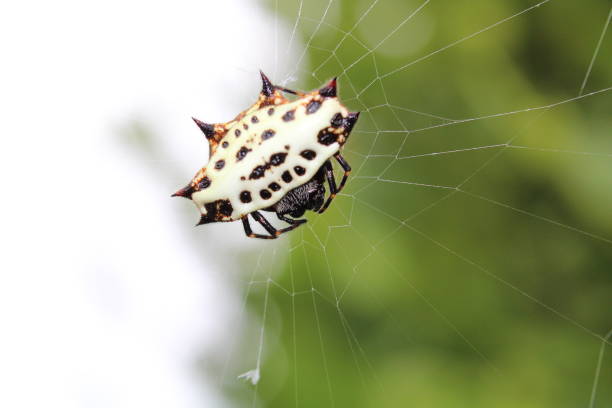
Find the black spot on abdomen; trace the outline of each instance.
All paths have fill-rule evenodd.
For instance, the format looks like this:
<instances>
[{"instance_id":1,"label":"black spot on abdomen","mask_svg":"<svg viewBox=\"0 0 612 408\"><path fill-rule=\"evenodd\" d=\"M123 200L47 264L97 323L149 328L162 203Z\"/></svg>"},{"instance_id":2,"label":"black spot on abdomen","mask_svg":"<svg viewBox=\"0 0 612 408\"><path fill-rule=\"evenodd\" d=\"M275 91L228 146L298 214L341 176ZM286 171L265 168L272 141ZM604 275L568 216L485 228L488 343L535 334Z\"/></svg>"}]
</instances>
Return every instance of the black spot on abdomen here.
<instances>
[{"instance_id":1,"label":"black spot on abdomen","mask_svg":"<svg viewBox=\"0 0 612 408\"><path fill-rule=\"evenodd\" d=\"M278 166L282 164L285 160L287 155L288 154L283 152L281 153L276 153L271 155L270 160L270 164L274 166Z\"/></svg>"},{"instance_id":2,"label":"black spot on abdomen","mask_svg":"<svg viewBox=\"0 0 612 408\"><path fill-rule=\"evenodd\" d=\"M274 182L272 183L270 183L268 187L269 188L273 191L278 191L282 188L281 187L278 183Z\"/></svg>"},{"instance_id":3,"label":"black spot on abdomen","mask_svg":"<svg viewBox=\"0 0 612 408\"><path fill-rule=\"evenodd\" d=\"M286 182L286 183L290 183L291 182L293 178L289 171L284 171L281 176L282 180Z\"/></svg>"},{"instance_id":4,"label":"black spot on abdomen","mask_svg":"<svg viewBox=\"0 0 612 408\"><path fill-rule=\"evenodd\" d=\"M234 131L236 137L238 137L242 134L241 133L240 129L235 129L235 133Z\"/></svg>"},{"instance_id":5,"label":"black spot on abdomen","mask_svg":"<svg viewBox=\"0 0 612 408\"><path fill-rule=\"evenodd\" d=\"M238 152L236 153L236 157L239 162L241 160L252 150L242 146Z\"/></svg>"},{"instance_id":6,"label":"black spot on abdomen","mask_svg":"<svg viewBox=\"0 0 612 408\"><path fill-rule=\"evenodd\" d=\"M249 176L249 179L253 180L254 179L258 179L264 176L266 168L263 166L259 165L254 168Z\"/></svg>"},{"instance_id":7,"label":"black spot on abdomen","mask_svg":"<svg viewBox=\"0 0 612 408\"><path fill-rule=\"evenodd\" d=\"M306 169L300 166L295 166L294 169L295 173L299 176L305 175Z\"/></svg>"},{"instance_id":8,"label":"black spot on abdomen","mask_svg":"<svg viewBox=\"0 0 612 408\"><path fill-rule=\"evenodd\" d=\"M259 120L257 116L252 116L251 118L251 122L254 123L254 124L259 122Z\"/></svg>"},{"instance_id":9,"label":"black spot on abdomen","mask_svg":"<svg viewBox=\"0 0 612 408\"><path fill-rule=\"evenodd\" d=\"M307 104L306 109L306 113L309 114L315 113L320 107L321 106L321 102L314 100L313 100Z\"/></svg>"},{"instance_id":10,"label":"black spot on abdomen","mask_svg":"<svg viewBox=\"0 0 612 408\"><path fill-rule=\"evenodd\" d=\"M267 199L271 198L272 194L266 189L264 189L260 191L260 195L262 197L260 198Z\"/></svg>"},{"instance_id":11,"label":"black spot on abdomen","mask_svg":"<svg viewBox=\"0 0 612 408\"><path fill-rule=\"evenodd\" d=\"M337 141L338 136L332 132L327 131L327 129L322 129L319 133L317 137L318 142L326 146L328 146Z\"/></svg>"},{"instance_id":12,"label":"black spot on abdomen","mask_svg":"<svg viewBox=\"0 0 612 408\"><path fill-rule=\"evenodd\" d=\"M252 201L251 193L248 191L242 191L240 194L240 201L243 203L248 203Z\"/></svg>"},{"instance_id":13,"label":"black spot on abdomen","mask_svg":"<svg viewBox=\"0 0 612 408\"><path fill-rule=\"evenodd\" d=\"M206 203L204 207L206 211L202 215L198 224L196 225L200 225L218 221L228 221L227 218L230 217L233 212L233 208L228 198L223 200L219 200L212 202Z\"/></svg>"},{"instance_id":14,"label":"black spot on abdomen","mask_svg":"<svg viewBox=\"0 0 612 408\"><path fill-rule=\"evenodd\" d=\"M211 183L210 179L208 177L204 177L198 182L197 186L197 190L200 190L205 189L209 187Z\"/></svg>"},{"instance_id":15,"label":"black spot on abdomen","mask_svg":"<svg viewBox=\"0 0 612 408\"><path fill-rule=\"evenodd\" d=\"M218 209L220 214L230 217L233 211L233 208L229 200L219 200L218 203Z\"/></svg>"},{"instance_id":16,"label":"black spot on abdomen","mask_svg":"<svg viewBox=\"0 0 612 408\"><path fill-rule=\"evenodd\" d=\"M295 110L289 110L291 111L287 111L282 117L283 121L288 122L288 121L292 121L295 117Z\"/></svg>"},{"instance_id":17,"label":"black spot on abdomen","mask_svg":"<svg viewBox=\"0 0 612 408\"><path fill-rule=\"evenodd\" d=\"M271 129L268 129L263 132L262 133L261 137L262 141L264 141L271 138L275 135L276 132L275 131Z\"/></svg>"},{"instance_id":18,"label":"black spot on abdomen","mask_svg":"<svg viewBox=\"0 0 612 408\"><path fill-rule=\"evenodd\" d=\"M339 127L344 124L344 119L341 114L342 113L336 113L332 119L331 118L330 124L334 127Z\"/></svg>"},{"instance_id":19,"label":"black spot on abdomen","mask_svg":"<svg viewBox=\"0 0 612 408\"><path fill-rule=\"evenodd\" d=\"M316 152L315 152L312 150L306 149L308 150L303 150L300 154L302 157L308 160L313 160L316 156Z\"/></svg>"},{"instance_id":20,"label":"black spot on abdomen","mask_svg":"<svg viewBox=\"0 0 612 408\"><path fill-rule=\"evenodd\" d=\"M225 164L225 160L221 159L222 160L218 160L215 164L215 169L219 170L223 168Z\"/></svg>"}]
</instances>

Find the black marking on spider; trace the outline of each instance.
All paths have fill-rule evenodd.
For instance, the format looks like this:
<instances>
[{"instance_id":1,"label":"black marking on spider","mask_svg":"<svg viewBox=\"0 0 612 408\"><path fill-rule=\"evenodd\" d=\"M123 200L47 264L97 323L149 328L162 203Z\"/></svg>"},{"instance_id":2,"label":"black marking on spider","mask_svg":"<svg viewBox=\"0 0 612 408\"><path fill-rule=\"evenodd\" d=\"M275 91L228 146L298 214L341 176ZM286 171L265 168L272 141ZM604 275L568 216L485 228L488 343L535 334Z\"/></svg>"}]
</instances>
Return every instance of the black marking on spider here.
<instances>
[{"instance_id":1,"label":"black marking on spider","mask_svg":"<svg viewBox=\"0 0 612 408\"><path fill-rule=\"evenodd\" d=\"M282 173L281 177L286 183L290 183L293 179L293 178L289 171L286 171Z\"/></svg>"},{"instance_id":2,"label":"black marking on spider","mask_svg":"<svg viewBox=\"0 0 612 408\"><path fill-rule=\"evenodd\" d=\"M260 194L261 198L266 199L267 199L271 198L272 194L266 189L262 189L260 192Z\"/></svg>"},{"instance_id":3,"label":"black marking on spider","mask_svg":"<svg viewBox=\"0 0 612 408\"><path fill-rule=\"evenodd\" d=\"M214 222L218 219L217 212L217 202L215 201L216 202L206 203L204 206L206 213L201 215L201 217L199 221L195 226L209 223Z\"/></svg>"},{"instance_id":4,"label":"black marking on spider","mask_svg":"<svg viewBox=\"0 0 612 408\"><path fill-rule=\"evenodd\" d=\"M316 152L315 152L312 150L306 149L308 150L303 150L300 154L302 157L308 160L313 160L316 156Z\"/></svg>"},{"instance_id":5,"label":"black marking on spider","mask_svg":"<svg viewBox=\"0 0 612 408\"><path fill-rule=\"evenodd\" d=\"M270 161L265 163L264 165L259 165L254 168L249 176L249 179L258 179L264 176L266 171L272 166L279 166L284 162L287 155L286 153L275 153L270 156Z\"/></svg>"},{"instance_id":6,"label":"black marking on spider","mask_svg":"<svg viewBox=\"0 0 612 408\"><path fill-rule=\"evenodd\" d=\"M242 134L241 133L240 129L235 129L234 133L236 137L238 137Z\"/></svg>"},{"instance_id":7,"label":"black marking on spider","mask_svg":"<svg viewBox=\"0 0 612 408\"><path fill-rule=\"evenodd\" d=\"M251 122L254 123L254 124L259 122L259 121L258 117L254 115L254 116L251 117Z\"/></svg>"},{"instance_id":8,"label":"black marking on spider","mask_svg":"<svg viewBox=\"0 0 612 408\"><path fill-rule=\"evenodd\" d=\"M275 110L274 108L269 108L267 112L269 116L272 116L274 114Z\"/></svg>"},{"instance_id":9,"label":"black marking on spider","mask_svg":"<svg viewBox=\"0 0 612 408\"><path fill-rule=\"evenodd\" d=\"M317 136L317 138L318 142L323 145L328 146L337 141L338 136L334 133L330 132L326 129L322 129Z\"/></svg>"},{"instance_id":10,"label":"black marking on spider","mask_svg":"<svg viewBox=\"0 0 612 408\"><path fill-rule=\"evenodd\" d=\"M222 160L218 160L215 164L215 169L219 170L222 169L225 165L225 160L221 159Z\"/></svg>"},{"instance_id":11,"label":"black marking on spider","mask_svg":"<svg viewBox=\"0 0 612 408\"><path fill-rule=\"evenodd\" d=\"M287 153L282 152L280 153L276 153L270 156L270 164L274 166L278 166L284 163L285 160L287 156Z\"/></svg>"},{"instance_id":12,"label":"black marking on spider","mask_svg":"<svg viewBox=\"0 0 612 408\"><path fill-rule=\"evenodd\" d=\"M278 191L282 188L281 187L278 183L274 182L271 183L267 186L273 191Z\"/></svg>"},{"instance_id":13,"label":"black marking on spider","mask_svg":"<svg viewBox=\"0 0 612 408\"><path fill-rule=\"evenodd\" d=\"M219 212L219 213L223 215L228 217L231 216L232 212L233 212L233 208L229 200L219 200L219 206L218 204Z\"/></svg>"},{"instance_id":14,"label":"black marking on spider","mask_svg":"<svg viewBox=\"0 0 612 408\"><path fill-rule=\"evenodd\" d=\"M306 169L300 166L295 166L294 169L295 173L299 176L301 176L305 174L306 173Z\"/></svg>"},{"instance_id":15,"label":"black marking on spider","mask_svg":"<svg viewBox=\"0 0 612 408\"><path fill-rule=\"evenodd\" d=\"M336 97L337 95L337 79L335 76L327 85L319 90L319 94L324 97Z\"/></svg>"},{"instance_id":16,"label":"black marking on spider","mask_svg":"<svg viewBox=\"0 0 612 408\"><path fill-rule=\"evenodd\" d=\"M241 202L246 203L248 203L252 201L251 193L250 192L245 190L241 192L239 197Z\"/></svg>"},{"instance_id":17,"label":"black marking on spider","mask_svg":"<svg viewBox=\"0 0 612 408\"><path fill-rule=\"evenodd\" d=\"M306 109L306 113L308 114L312 114L316 112L320 107L321 106L321 102L316 100L313 100L307 104Z\"/></svg>"},{"instance_id":18,"label":"black marking on spider","mask_svg":"<svg viewBox=\"0 0 612 408\"><path fill-rule=\"evenodd\" d=\"M268 129L263 132L262 131L261 140L264 141L273 137L276 133L275 131L271 129Z\"/></svg>"},{"instance_id":19,"label":"black marking on spider","mask_svg":"<svg viewBox=\"0 0 612 408\"><path fill-rule=\"evenodd\" d=\"M249 127L248 124L244 123L243 126L243 128L244 130L248 130Z\"/></svg>"},{"instance_id":20,"label":"black marking on spider","mask_svg":"<svg viewBox=\"0 0 612 408\"><path fill-rule=\"evenodd\" d=\"M265 173L266 169L266 166L259 165L254 168L249 176L249 178L250 180L259 179L263 177Z\"/></svg>"},{"instance_id":21,"label":"black marking on spider","mask_svg":"<svg viewBox=\"0 0 612 408\"><path fill-rule=\"evenodd\" d=\"M330 123L333 127L339 127L344 123L344 119L341 113L336 113L331 120Z\"/></svg>"},{"instance_id":22,"label":"black marking on spider","mask_svg":"<svg viewBox=\"0 0 612 408\"><path fill-rule=\"evenodd\" d=\"M243 145L237 153L236 152L237 161L239 161L243 159L252 149L249 149L244 146Z\"/></svg>"},{"instance_id":23,"label":"black marking on spider","mask_svg":"<svg viewBox=\"0 0 612 408\"><path fill-rule=\"evenodd\" d=\"M222 141L222 146L223 148L227 148L229 145L230 144L226 141L224 141L223 143Z\"/></svg>"},{"instance_id":24,"label":"black marking on spider","mask_svg":"<svg viewBox=\"0 0 612 408\"><path fill-rule=\"evenodd\" d=\"M287 122L295 119L295 110L288 110L282 117L283 121Z\"/></svg>"},{"instance_id":25,"label":"black marking on spider","mask_svg":"<svg viewBox=\"0 0 612 408\"><path fill-rule=\"evenodd\" d=\"M351 132L359 117L360 113L361 112L356 112L354 113L349 113L347 117L344 120L344 126L345 132L347 135Z\"/></svg>"},{"instance_id":26,"label":"black marking on spider","mask_svg":"<svg viewBox=\"0 0 612 408\"><path fill-rule=\"evenodd\" d=\"M197 225L200 225L215 222L221 221L225 221L229 220L233 212L233 208L230 201L227 198L222 200L218 200L204 205L205 211L202 215Z\"/></svg>"},{"instance_id":27,"label":"black marking on spider","mask_svg":"<svg viewBox=\"0 0 612 408\"><path fill-rule=\"evenodd\" d=\"M211 184L211 182L209 178L207 177L203 177L199 182L197 185L197 190L200 190L208 188Z\"/></svg>"}]
</instances>

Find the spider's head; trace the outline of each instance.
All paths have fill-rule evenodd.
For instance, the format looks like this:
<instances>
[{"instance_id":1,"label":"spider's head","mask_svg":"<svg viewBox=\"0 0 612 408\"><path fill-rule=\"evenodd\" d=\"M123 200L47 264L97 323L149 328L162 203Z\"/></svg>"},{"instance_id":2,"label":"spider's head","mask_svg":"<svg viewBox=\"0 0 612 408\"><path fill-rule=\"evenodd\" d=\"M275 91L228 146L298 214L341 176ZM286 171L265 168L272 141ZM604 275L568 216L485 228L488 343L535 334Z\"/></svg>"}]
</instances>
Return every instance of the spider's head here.
<instances>
[{"instance_id":1,"label":"spider's head","mask_svg":"<svg viewBox=\"0 0 612 408\"><path fill-rule=\"evenodd\" d=\"M318 181L309 186L308 191L308 199L306 203L306 209L314 211L318 211L323 204L325 197L325 188L323 184Z\"/></svg>"},{"instance_id":2,"label":"spider's head","mask_svg":"<svg viewBox=\"0 0 612 408\"><path fill-rule=\"evenodd\" d=\"M307 183L293 190L293 196L297 198L297 202L290 213L292 217L297 218L302 216L306 210L317 211L323 204L325 197L325 188L322 181L316 177Z\"/></svg>"}]
</instances>

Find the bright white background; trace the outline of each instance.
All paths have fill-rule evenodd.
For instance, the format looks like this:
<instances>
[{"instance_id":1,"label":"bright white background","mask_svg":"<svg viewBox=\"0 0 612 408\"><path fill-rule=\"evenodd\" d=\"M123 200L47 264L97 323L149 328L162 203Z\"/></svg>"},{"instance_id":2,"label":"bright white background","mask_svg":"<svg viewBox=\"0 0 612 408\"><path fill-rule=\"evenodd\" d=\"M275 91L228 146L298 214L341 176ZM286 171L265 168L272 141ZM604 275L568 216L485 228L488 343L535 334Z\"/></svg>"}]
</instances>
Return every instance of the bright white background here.
<instances>
[{"instance_id":1,"label":"bright white background","mask_svg":"<svg viewBox=\"0 0 612 408\"><path fill-rule=\"evenodd\" d=\"M159 2L130 0L95 2L61 1L9 1L0 6L0 153L2 189L0 283L0 407L227 407L213 380L197 368L197 359L219 352L233 334L226 328L240 308L239 294L226 274L233 266L222 258L258 244L244 242L239 225L214 226L194 244L192 224L198 216L186 200L170 199L170 194L188 181L205 160L208 149L189 116L211 121L228 119L254 100L259 89L258 68L275 75L284 70L273 65L275 30L286 30L259 4L249 0ZM118 131L136 119L156 134L162 157L185 173L180 180L162 179L164 166L150 162L119 143ZM189 210L193 216L185 226L184 213ZM280 65L288 58L281 54Z\"/></svg>"}]
</instances>

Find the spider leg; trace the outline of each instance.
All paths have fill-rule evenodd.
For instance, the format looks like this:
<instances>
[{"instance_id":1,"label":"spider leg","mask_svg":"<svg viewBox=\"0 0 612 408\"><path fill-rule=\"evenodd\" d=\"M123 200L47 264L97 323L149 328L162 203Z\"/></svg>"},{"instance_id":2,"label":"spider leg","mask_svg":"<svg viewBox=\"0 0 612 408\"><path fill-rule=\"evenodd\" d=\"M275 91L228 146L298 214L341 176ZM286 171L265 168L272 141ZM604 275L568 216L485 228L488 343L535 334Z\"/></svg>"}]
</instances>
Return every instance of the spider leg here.
<instances>
[{"instance_id":1,"label":"spider leg","mask_svg":"<svg viewBox=\"0 0 612 408\"><path fill-rule=\"evenodd\" d=\"M324 164L325 168L325 175L330 187L330 195L327 200L323 206L318 212L323 213L327 208L330 204L333 199L343 188L346 182L351 171L351 167L342 156L340 153L336 153L334 156L344 170L344 174L339 186L336 189L335 179L333 173L333 169L331 163L328 161Z\"/></svg>"},{"instance_id":2,"label":"spider leg","mask_svg":"<svg viewBox=\"0 0 612 408\"><path fill-rule=\"evenodd\" d=\"M307 220L290 220L290 223L288 218L283 220L293 225L289 225L291 226L278 230L268 222L266 218L257 211L251 212L251 214L255 220L263 226L263 228L271 235L268 235L253 233L251 229L250 224L248 220L248 215L242 218L243 225L246 235L251 238L270 239L275 239L280 235L286 232L293 230L306 221Z\"/></svg>"},{"instance_id":3,"label":"spider leg","mask_svg":"<svg viewBox=\"0 0 612 408\"><path fill-rule=\"evenodd\" d=\"M245 233L247 237L252 238L269 239L273 239L277 237L268 235L253 233L248 219L248 215L242 217L242 221Z\"/></svg>"},{"instance_id":4,"label":"spider leg","mask_svg":"<svg viewBox=\"0 0 612 408\"><path fill-rule=\"evenodd\" d=\"M344 170L344 174L339 186L336 192L340 192L343 188L346 182L351 171L352 170L350 165L346 161L340 153L336 153L334 156Z\"/></svg>"},{"instance_id":5,"label":"spider leg","mask_svg":"<svg viewBox=\"0 0 612 408\"><path fill-rule=\"evenodd\" d=\"M305 219L292 219L285 216L277 213L277 217L281 220L287 223L293 225L291 226L296 225L292 228L295 228L300 225L307 222L307 220Z\"/></svg>"},{"instance_id":6,"label":"spider leg","mask_svg":"<svg viewBox=\"0 0 612 408\"><path fill-rule=\"evenodd\" d=\"M259 213L258 211L254 211L252 214L255 220L259 222L270 234L275 236L272 238L275 238L282 234L290 231L296 228L307 221L305 219L301 220L294 220L283 216L283 218L278 217L287 223L292 224L288 227L284 228L278 230L271 225L264 216Z\"/></svg>"},{"instance_id":7,"label":"spider leg","mask_svg":"<svg viewBox=\"0 0 612 408\"><path fill-rule=\"evenodd\" d=\"M335 177L333 172L333 168L331 163L328 159L323 165L324 174L329 185L330 190L330 194L323 206L319 209L318 213L323 213L327 209L331 202L335 197L338 191L339 191L336 186Z\"/></svg>"}]
</instances>

